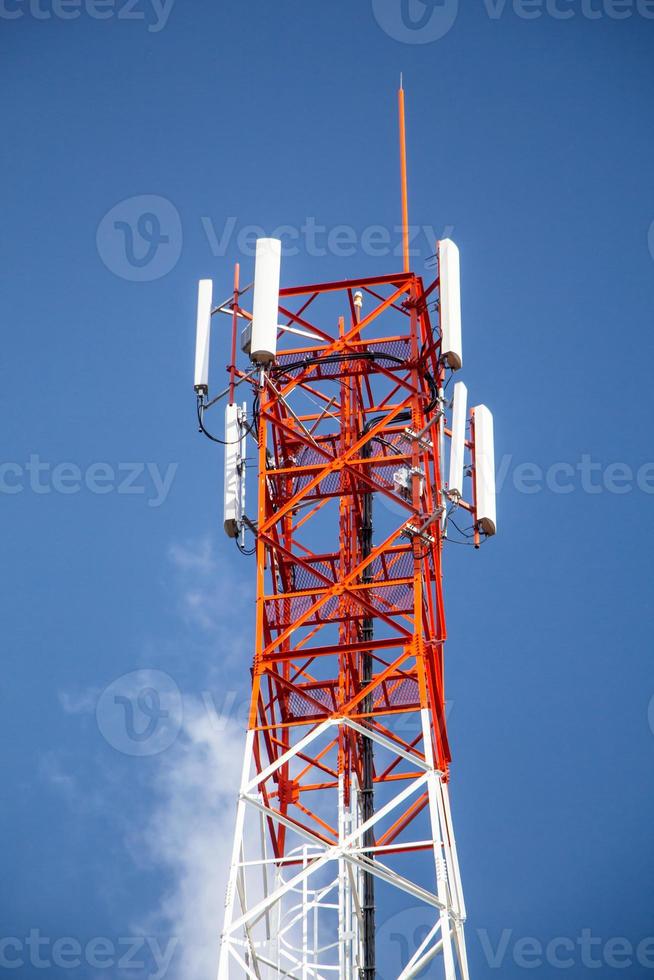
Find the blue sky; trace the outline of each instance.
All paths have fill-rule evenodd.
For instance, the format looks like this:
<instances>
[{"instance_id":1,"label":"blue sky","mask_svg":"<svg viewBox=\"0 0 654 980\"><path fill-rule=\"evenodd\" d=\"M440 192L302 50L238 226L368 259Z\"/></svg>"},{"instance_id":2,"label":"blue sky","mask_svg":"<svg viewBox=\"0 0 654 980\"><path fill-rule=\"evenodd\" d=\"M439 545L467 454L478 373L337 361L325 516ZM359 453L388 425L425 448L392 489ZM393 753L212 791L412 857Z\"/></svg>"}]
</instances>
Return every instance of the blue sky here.
<instances>
[{"instance_id":1,"label":"blue sky","mask_svg":"<svg viewBox=\"0 0 654 980\"><path fill-rule=\"evenodd\" d=\"M3 768L1 929L4 974L25 977L144 977L155 974L157 952L172 952L166 976L188 980L210 976L251 652L253 567L221 537L221 455L195 432L192 372L196 280L209 275L227 296L235 259L251 274L251 226L298 229L282 271L287 283L394 270L399 217L395 93L400 70L407 88L412 221L417 227L414 267L422 272L443 232L457 240L463 260L465 381L473 398L494 408L500 469L499 536L476 554L457 548L447 555L448 664L454 812L468 906L472 976L560 976L586 977L647 976L654 967L651 828L654 820L654 678L650 653L654 451L651 444L654 265L652 4L613 0L425 5L401 0L153 3L1 0L0 15L2 215L0 300L4 323L2 490ZM168 718L155 754L127 754L131 743L101 708L103 691L117 681L125 694L151 686ZM74 947L52 945L66 938L107 943L76 960ZM125 941L134 934L151 938L129 966ZM408 930L407 911L400 909L381 939ZM214 349L214 372L228 360L227 335ZM38 954L52 965L35 966L34 931L49 940ZM373 238L380 225L392 246Z\"/></svg>"}]
</instances>

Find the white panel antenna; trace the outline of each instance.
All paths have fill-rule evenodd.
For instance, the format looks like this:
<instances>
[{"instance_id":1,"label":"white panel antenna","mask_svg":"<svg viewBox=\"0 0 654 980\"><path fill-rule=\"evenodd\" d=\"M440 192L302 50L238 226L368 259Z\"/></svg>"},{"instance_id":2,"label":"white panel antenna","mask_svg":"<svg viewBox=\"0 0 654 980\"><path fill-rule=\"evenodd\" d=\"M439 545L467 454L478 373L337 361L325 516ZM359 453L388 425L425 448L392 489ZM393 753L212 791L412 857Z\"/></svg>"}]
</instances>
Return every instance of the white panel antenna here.
<instances>
[{"instance_id":1,"label":"white panel antenna","mask_svg":"<svg viewBox=\"0 0 654 980\"><path fill-rule=\"evenodd\" d=\"M195 392L207 394L208 390L210 334L213 288L212 279L199 280L198 291L197 326L196 337L195 372Z\"/></svg>"},{"instance_id":2,"label":"white panel antenna","mask_svg":"<svg viewBox=\"0 0 654 980\"><path fill-rule=\"evenodd\" d=\"M275 359L277 347L278 315L282 240L269 238L257 239L256 246L254 292L250 358L254 363L267 364Z\"/></svg>"},{"instance_id":3,"label":"white panel antenna","mask_svg":"<svg viewBox=\"0 0 654 980\"><path fill-rule=\"evenodd\" d=\"M463 496L465 445L467 413L467 386L462 382L456 382L454 388L450 456L448 491L451 497L459 498Z\"/></svg>"},{"instance_id":4,"label":"white panel antenna","mask_svg":"<svg viewBox=\"0 0 654 980\"><path fill-rule=\"evenodd\" d=\"M474 469L475 483L476 521L481 531L490 536L496 534L496 499L494 445L493 418L492 414L486 406L480 405L473 409L474 427L475 465Z\"/></svg>"},{"instance_id":5,"label":"white panel antenna","mask_svg":"<svg viewBox=\"0 0 654 980\"><path fill-rule=\"evenodd\" d=\"M245 473L246 435L245 422L247 409L245 405L241 408L235 404L227 404L225 410L224 513L224 531L230 538L237 538L241 530L245 504Z\"/></svg>"},{"instance_id":6,"label":"white panel antenna","mask_svg":"<svg viewBox=\"0 0 654 980\"><path fill-rule=\"evenodd\" d=\"M460 261L459 250L455 243L448 239L438 242L440 293L440 321L442 341L441 355L451 369L458 370L462 367L461 290L460 285Z\"/></svg>"}]
</instances>

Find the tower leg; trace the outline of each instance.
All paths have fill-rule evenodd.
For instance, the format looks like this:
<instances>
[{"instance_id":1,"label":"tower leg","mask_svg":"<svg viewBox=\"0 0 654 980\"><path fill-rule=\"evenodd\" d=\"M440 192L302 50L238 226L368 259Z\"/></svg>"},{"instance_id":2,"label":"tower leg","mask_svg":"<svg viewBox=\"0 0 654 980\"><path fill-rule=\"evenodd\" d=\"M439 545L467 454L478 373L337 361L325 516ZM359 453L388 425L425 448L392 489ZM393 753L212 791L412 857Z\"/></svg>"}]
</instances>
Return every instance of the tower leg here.
<instances>
[{"instance_id":1,"label":"tower leg","mask_svg":"<svg viewBox=\"0 0 654 980\"><path fill-rule=\"evenodd\" d=\"M244 796L250 775L254 735L253 731L248 731L246 738L240 791L237 809L236 821L229 876L225 899L223 932L221 936L219 964L218 971L218 980L229 980L229 970L230 940L229 931L233 922L235 897L238 889L238 881L241 870L241 862L243 847L243 835L246 811L246 804Z\"/></svg>"},{"instance_id":2,"label":"tower leg","mask_svg":"<svg viewBox=\"0 0 654 980\"><path fill-rule=\"evenodd\" d=\"M424 708L421 713L426 762L431 766L428 776L429 809L433 843L438 897L441 903L440 928L445 975L445 980L456 980L456 976L452 940L456 919L452 914L459 906L453 906L451 891L451 882L449 877L454 872L449 866L449 838L445 818L443 803L443 793L444 785L441 774L437 773L434 763L429 712Z\"/></svg>"}]
</instances>

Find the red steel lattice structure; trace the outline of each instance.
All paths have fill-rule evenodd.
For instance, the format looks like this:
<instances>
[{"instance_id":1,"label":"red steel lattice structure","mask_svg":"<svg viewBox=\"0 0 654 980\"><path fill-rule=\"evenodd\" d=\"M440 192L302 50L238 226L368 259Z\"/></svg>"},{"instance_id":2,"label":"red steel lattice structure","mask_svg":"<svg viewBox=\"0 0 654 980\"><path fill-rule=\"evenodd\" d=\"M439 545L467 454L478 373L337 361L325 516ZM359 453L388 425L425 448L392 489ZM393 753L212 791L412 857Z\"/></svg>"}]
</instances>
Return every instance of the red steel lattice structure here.
<instances>
[{"instance_id":1,"label":"red steel lattice structure","mask_svg":"<svg viewBox=\"0 0 654 980\"><path fill-rule=\"evenodd\" d=\"M258 511L255 523L257 578L255 655L252 670L252 698L219 969L220 980L235 976L375 977L374 955L369 948L370 885L374 881L377 912L395 907L386 893L399 891L432 911L434 925L399 977L416 976L440 955L446 980L468 976L463 929L465 914L448 797L449 750L445 713L444 666L445 625L442 566L446 497L443 473L446 371L438 328L431 322L440 280L425 285L421 276L406 270L398 274L281 289L279 322L311 336L305 346L285 349L256 378L255 420L258 443ZM250 318L235 292L233 315Z\"/></svg>"}]
</instances>

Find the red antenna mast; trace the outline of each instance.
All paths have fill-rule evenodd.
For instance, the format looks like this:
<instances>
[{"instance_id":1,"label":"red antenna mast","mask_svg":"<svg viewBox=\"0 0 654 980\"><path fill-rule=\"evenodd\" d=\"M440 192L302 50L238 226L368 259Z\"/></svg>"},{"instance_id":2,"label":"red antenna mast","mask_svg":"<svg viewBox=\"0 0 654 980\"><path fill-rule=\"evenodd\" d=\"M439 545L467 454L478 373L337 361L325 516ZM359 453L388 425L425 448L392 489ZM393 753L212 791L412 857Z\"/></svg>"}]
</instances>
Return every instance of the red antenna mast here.
<instances>
[{"instance_id":1,"label":"red antenna mast","mask_svg":"<svg viewBox=\"0 0 654 980\"><path fill-rule=\"evenodd\" d=\"M403 260L404 272L408 272L410 267L408 194L407 159L405 110L405 100L403 82L403 76L400 75L400 87L398 91L399 126L400 152L401 180L402 220Z\"/></svg>"}]
</instances>

